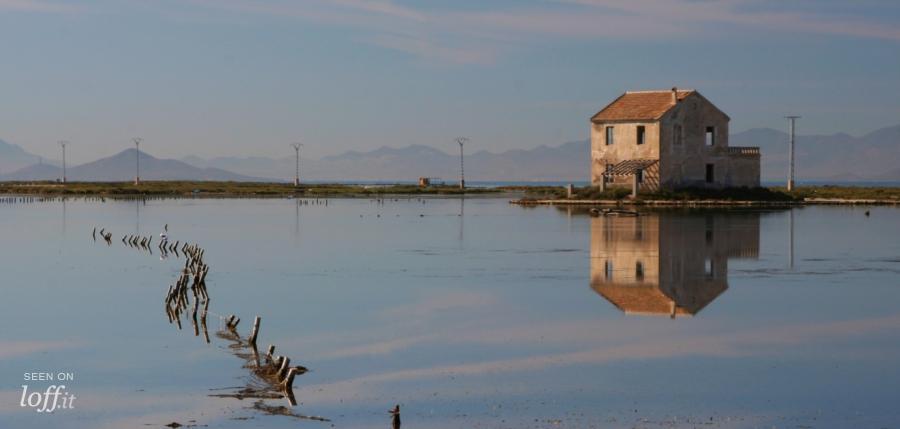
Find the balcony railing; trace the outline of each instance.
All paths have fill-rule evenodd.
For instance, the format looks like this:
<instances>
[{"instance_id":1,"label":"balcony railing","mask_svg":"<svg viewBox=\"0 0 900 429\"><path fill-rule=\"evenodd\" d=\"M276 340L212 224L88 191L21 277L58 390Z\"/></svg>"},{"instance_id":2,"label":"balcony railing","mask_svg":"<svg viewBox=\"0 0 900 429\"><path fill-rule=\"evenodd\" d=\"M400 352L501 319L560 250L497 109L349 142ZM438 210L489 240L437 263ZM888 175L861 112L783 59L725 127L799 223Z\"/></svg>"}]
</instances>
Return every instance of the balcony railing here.
<instances>
[{"instance_id":1,"label":"balcony railing","mask_svg":"<svg viewBox=\"0 0 900 429\"><path fill-rule=\"evenodd\" d=\"M726 152L730 155L749 156L760 156L760 147L728 147Z\"/></svg>"}]
</instances>

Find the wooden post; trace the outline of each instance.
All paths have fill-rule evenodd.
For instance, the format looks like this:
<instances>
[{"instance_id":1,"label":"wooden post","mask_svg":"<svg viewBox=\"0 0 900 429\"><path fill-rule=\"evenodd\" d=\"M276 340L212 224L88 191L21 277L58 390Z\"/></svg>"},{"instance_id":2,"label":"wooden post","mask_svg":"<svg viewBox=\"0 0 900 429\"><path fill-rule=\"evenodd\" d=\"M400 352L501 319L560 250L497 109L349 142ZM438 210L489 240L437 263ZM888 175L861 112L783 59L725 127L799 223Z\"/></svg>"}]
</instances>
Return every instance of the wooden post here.
<instances>
[{"instance_id":1,"label":"wooden post","mask_svg":"<svg viewBox=\"0 0 900 429\"><path fill-rule=\"evenodd\" d=\"M636 199L638 195L639 188L638 177L638 170L635 170L635 171L632 176L632 191L631 198Z\"/></svg>"},{"instance_id":2,"label":"wooden post","mask_svg":"<svg viewBox=\"0 0 900 429\"><path fill-rule=\"evenodd\" d=\"M249 344L255 347L261 320L260 316L256 316L253 325L250 336L249 335L248 342Z\"/></svg>"},{"instance_id":3,"label":"wooden post","mask_svg":"<svg viewBox=\"0 0 900 429\"><path fill-rule=\"evenodd\" d=\"M282 360L282 361L279 369L276 375L276 376L279 381L283 381L287 374L289 363L290 365L290 358L286 357Z\"/></svg>"},{"instance_id":4,"label":"wooden post","mask_svg":"<svg viewBox=\"0 0 900 429\"><path fill-rule=\"evenodd\" d=\"M274 352L275 350L275 345L269 345L267 351L266 355L267 361L272 361Z\"/></svg>"},{"instance_id":5,"label":"wooden post","mask_svg":"<svg viewBox=\"0 0 900 429\"><path fill-rule=\"evenodd\" d=\"M300 371L296 368L291 367L288 371L287 375L282 383L286 391L287 390L292 390L292 385L296 374Z\"/></svg>"},{"instance_id":6,"label":"wooden post","mask_svg":"<svg viewBox=\"0 0 900 429\"><path fill-rule=\"evenodd\" d=\"M401 427L400 411L400 407L398 403L392 410L388 410L392 418L392 429L400 429Z\"/></svg>"},{"instance_id":7,"label":"wooden post","mask_svg":"<svg viewBox=\"0 0 900 429\"><path fill-rule=\"evenodd\" d=\"M272 363L274 368L275 368L276 373L280 368L285 358L284 356L276 356Z\"/></svg>"}]
</instances>

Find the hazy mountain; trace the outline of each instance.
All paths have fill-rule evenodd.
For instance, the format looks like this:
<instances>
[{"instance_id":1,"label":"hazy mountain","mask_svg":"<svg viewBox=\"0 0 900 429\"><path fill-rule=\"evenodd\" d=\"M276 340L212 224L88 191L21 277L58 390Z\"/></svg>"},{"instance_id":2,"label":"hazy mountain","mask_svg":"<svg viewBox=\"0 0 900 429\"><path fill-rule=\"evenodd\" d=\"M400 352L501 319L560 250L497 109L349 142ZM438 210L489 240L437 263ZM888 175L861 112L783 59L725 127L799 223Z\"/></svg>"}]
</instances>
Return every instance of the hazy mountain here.
<instances>
[{"instance_id":1,"label":"hazy mountain","mask_svg":"<svg viewBox=\"0 0 900 429\"><path fill-rule=\"evenodd\" d=\"M875 180L900 180L900 125L880 129L860 137L841 133L829 135L798 135L796 149L796 177L801 180L846 181ZM306 180L331 181L414 181L419 177L438 178L450 183L459 179L459 154L421 145L412 145L399 148L383 147L370 151L351 151L317 160L301 159L301 179ZM476 151L464 156L467 181L587 181L589 176L590 149L588 140L567 143L557 146L541 146L529 150L520 149L501 152ZM192 156L177 160L155 158L142 152L141 177L148 180L224 180L245 181L262 179L288 181L294 177L295 161L293 156L275 159L263 157L219 157L208 159ZM784 180L787 168L787 133L762 127L730 135L730 144L734 146L759 146L762 151L762 180ZM116 155L67 169L69 180L95 180L128 181L134 177L135 151L130 149ZM0 141L0 165L15 165L23 160L30 166L15 172L0 171L0 180L17 180L56 179L60 175L58 166L34 165L35 157L17 146Z\"/></svg>"},{"instance_id":2,"label":"hazy mountain","mask_svg":"<svg viewBox=\"0 0 900 429\"><path fill-rule=\"evenodd\" d=\"M5 174L13 171L39 162L39 156L30 153L26 151L18 145L12 144L0 139L0 174Z\"/></svg>"},{"instance_id":3,"label":"hazy mountain","mask_svg":"<svg viewBox=\"0 0 900 429\"><path fill-rule=\"evenodd\" d=\"M900 155L900 125L877 130L860 137L856 137L843 133L828 135L797 135L795 141L795 155L796 177L800 180L900 180L900 170L897 165ZM762 170L763 180L780 180L786 178L788 159L788 135L783 131L767 129L753 129L739 133L730 136L730 146L760 146L763 155Z\"/></svg>"},{"instance_id":4,"label":"hazy mountain","mask_svg":"<svg viewBox=\"0 0 900 429\"><path fill-rule=\"evenodd\" d=\"M201 168L193 166L181 161L168 159L158 159L142 151L140 157L141 179L146 180L184 180L207 181L250 181L259 179L238 174L216 168ZM129 181L134 179L136 164L136 149L128 149L110 157L104 158L85 164L69 167L67 171L67 180L72 181ZM60 171L58 167L36 164L5 175L0 176L0 180L55 180L60 177Z\"/></svg>"},{"instance_id":5,"label":"hazy mountain","mask_svg":"<svg viewBox=\"0 0 900 429\"><path fill-rule=\"evenodd\" d=\"M295 171L295 160L294 156L277 159L262 157L218 157L207 159L196 156L181 157L181 161L200 168L217 168L230 171L247 176L289 181L293 178ZM304 169L309 160L303 159L302 161Z\"/></svg>"},{"instance_id":6,"label":"hazy mountain","mask_svg":"<svg viewBox=\"0 0 900 429\"><path fill-rule=\"evenodd\" d=\"M877 180L900 180L900 171L896 164L900 157L900 126L880 129L860 137L841 133L830 135L798 135L796 141L796 177L801 180L848 181ZM351 151L317 160L302 159L301 177L307 180L392 180L413 181L422 176L441 178L448 182L457 180L459 172L459 156L421 144L397 148L384 147L365 152ZM478 151L465 156L466 177L470 181L587 181L589 176L590 144L585 140L566 143L559 146L543 146L526 150L511 150L498 153ZM786 176L788 157L787 134L779 130L759 128L730 135L730 144L734 146L759 146L762 151L762 180L782 180ZM217 158L206 160L192 156L183 160L198 166L224 168L241 174L289 180L294 175L294 158L290 157L280 159L260 158Z\"/></svg>"},{"instance_id":7,"label":"hazy mountain","mask_svg":"<svg viewBox=\"0 0 900 429\"><path fill-rule=\"evenodd\" d=\"M325 157L319 160L301 159L301 178L306 180L329 181L414 181L421 177L439 178L450 183L459 179L459 154L452 154L425 145L412 145L399 148L383 147L370 151L349 151L339 155ZM544 146L528 150L512 150L499 153L480 151L464 156L467 181L577 181L586 180L589 163L589 143L585 140L554 147ZM196 166L224 168L241 174L265 177L281 180L290 180L294 175L295 157L276 159L258 157L248 158L229 157L206 159L195 157L187 157L181 159Z\"/></svg>"},{"instance_id":8,"label":"hazy mountain","mask_svg":"<svg viewBox=\"0 0 900 429\"><path fill-rule=\"evenodd\" d=\"M61 167L44 164L32 164L32 165L16 170L8 174L0 174L0 181L16 180L21 181L55 180L61 177L62 174Z\"/></svg>"}]
</instances>

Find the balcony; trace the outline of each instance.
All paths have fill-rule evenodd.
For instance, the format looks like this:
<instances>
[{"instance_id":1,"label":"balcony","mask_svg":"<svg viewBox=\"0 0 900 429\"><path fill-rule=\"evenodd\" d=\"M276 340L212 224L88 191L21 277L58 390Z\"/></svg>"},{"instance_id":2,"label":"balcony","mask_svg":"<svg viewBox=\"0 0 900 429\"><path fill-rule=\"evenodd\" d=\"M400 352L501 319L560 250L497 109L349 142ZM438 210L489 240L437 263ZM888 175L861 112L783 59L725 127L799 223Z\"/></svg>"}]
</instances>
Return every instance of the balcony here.
<instances>
[{"instance_id":1,"label":"balcony","mask_svg":"<svg viewBox=\"0 0 900 429\"><path fill-rule=\"evenodd\" d=\"M751 156L760 157L760 147L727 147L727 155L740 156Z\"/></svg>"}]
</instances>

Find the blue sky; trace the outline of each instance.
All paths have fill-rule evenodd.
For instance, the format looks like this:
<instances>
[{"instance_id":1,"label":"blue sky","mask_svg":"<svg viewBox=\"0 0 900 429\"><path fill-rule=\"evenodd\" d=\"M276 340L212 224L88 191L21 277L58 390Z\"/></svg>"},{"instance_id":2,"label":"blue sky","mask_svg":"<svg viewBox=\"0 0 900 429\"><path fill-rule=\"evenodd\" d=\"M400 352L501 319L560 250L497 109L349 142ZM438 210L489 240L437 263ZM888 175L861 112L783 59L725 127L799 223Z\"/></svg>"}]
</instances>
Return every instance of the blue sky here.
<instances>
[{"instance_id":1,"label":"blue sky","mask_svg":"<svg viewBox=\"0 0 900 429\"><path fill-rule=\"evenodd\" d=\"M0 137L46 157L57 157L56 140L71 139L70 162L84 162L125 149L133 136L143 136L148 152L165 157L229 155L289 156L289 142L303 140L305 153L313 157L390 145L424 144L453 151L455 135L470 136L472 150L526 148L587 138L589 116L626 89L696 88L731 115L733 132L756 127L785 128L783 114L801 114L800 133L866 132L900 122L900 1L605 0L481 1L457 0L409 1L397 0L102 0L98 1L0 0Z\"/></svg>"}]
</instances>

